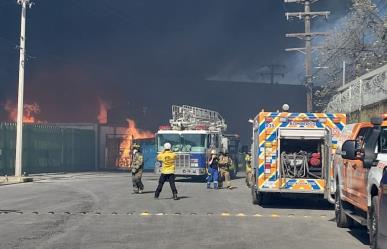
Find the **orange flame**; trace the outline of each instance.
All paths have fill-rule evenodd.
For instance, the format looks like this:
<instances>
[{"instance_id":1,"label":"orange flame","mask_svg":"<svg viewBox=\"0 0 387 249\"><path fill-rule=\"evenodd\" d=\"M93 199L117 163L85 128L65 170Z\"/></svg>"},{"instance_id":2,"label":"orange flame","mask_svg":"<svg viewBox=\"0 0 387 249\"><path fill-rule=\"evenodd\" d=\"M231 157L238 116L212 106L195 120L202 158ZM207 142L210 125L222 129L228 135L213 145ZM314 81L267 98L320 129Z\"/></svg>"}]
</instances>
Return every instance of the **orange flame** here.
<instances>
[{"instance_id":1,"label":"orange flame","mask_svg":"<svg viewBox=\"0 0 387 249\"><path fill-rule=\"evenodd\" d=\"M110 109L110 105L108 103L101 99L98 99L99 105L99 113L97 117L99 124L106 124L108 120L107 121L108 115L108 110Z\"/></svg>"},{"instance_id":2,"label":"orange flame","mask_svg":"<svg viewBox=\"0 0 387 249\"><path fill-rule=\"evenodd\" d=\"M127 168L130 166L131 162L132 146L134 141L138 139L150 139L155 137L154 133L153 133L149 131L145 131L137 128L135 121L130 119L127 119L128 125L128 127L126 131L126 135L123 141L121 142L120 147L120 157L118 161L118 167Z\"/></svg>"},{"instance_id":3,"label":"orange flame","mask_svg":"<svg viewBox=\"0 0 387 249\"><path fill-rule=\"evenodd\" d=\"M31 104L25 104L24 107L23 119L23 123L44 123L35 117L35 116L41 112L40 106L35 102ZM17 106L9 100L5 102L4 108L5 110L8 114L8 118L10 122L16 122L17 120Z\"/></svg>"}]
</instances>

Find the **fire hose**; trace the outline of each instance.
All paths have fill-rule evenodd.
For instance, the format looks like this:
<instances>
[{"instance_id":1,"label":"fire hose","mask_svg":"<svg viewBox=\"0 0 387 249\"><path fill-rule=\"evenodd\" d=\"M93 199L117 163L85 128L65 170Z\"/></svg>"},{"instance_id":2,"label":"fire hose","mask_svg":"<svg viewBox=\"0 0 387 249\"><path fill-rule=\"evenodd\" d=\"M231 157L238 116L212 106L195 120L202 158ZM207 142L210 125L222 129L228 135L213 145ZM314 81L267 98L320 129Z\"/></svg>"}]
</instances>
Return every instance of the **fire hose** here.
<instances>
[{"instance_id":1,"label":"fire hose","mask_svg":"<svg viewBox=\"0 0 387 249\"><path fill-rule=\"evenodd\" d=\"M297 153L287 154L286 152L282 152L281 155L281 171L282 177L287 178L304 178L308 177L319 178L318 176L310 172L309 168L308 157L308 153L304 151L301 151Z\"/></svg>"}]
</instances>

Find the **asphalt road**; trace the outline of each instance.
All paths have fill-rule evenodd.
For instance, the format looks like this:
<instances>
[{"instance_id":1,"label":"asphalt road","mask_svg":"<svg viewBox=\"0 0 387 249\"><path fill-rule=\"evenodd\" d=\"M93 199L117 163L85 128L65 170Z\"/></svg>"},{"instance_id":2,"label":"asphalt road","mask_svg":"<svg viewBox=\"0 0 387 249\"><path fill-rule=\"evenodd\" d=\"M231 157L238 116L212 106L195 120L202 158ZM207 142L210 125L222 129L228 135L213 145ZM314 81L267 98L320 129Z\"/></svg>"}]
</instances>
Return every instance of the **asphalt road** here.
<instances>
[{"instance_id":1,"label":"asphalt road","mask_svg":"<svg viewBox=\"0 0 387 249\"><path fill-rule=\"evenodd\" d=\"M0 186L0 248L67 248L106 248L111 249L116 248L173 249L178 248L191 249L204 248L208 249L219 248L225 249L270 248L293 248L297 249L308 248L330 249L335 248L346 249L369 248L365 229L357 228L352 230L335 228L334 212L329 204L320 199L306 199L284 198L273 200L271 204L263 207L252 205L249 189L244 185L244 179L233 180L234 190L207 190L204 183L189 181L185 179L178 180L177 185L181 199L177 201L172 200L169 185L165 185L159 200L153 198L157 177L152 174L144 175L145 193L141 195L131 194L130 175L122 173L82 173L84 174L45 175L37 177L37 182L14 185Z\"/></svg>"}]
</instances>

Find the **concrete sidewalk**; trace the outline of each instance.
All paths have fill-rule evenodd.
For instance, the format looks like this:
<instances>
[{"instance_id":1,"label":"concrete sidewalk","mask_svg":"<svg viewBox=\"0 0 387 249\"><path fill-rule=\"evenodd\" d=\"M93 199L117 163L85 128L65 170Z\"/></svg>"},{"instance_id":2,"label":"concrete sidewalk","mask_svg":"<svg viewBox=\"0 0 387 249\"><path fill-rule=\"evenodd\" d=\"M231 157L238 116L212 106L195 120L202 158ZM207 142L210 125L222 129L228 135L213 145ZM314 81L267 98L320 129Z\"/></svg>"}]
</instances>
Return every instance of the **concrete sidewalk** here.
<instances>
[{"instance_id":1,"label":"concrete sidewalk","mask_svg":"<svg viewBox=\"0 0 387 249\"><path fill-rule=\"evenodd\" d=\"M0 186L5 185L15 184L28 182L32 182L33 180L33 178L31 177L23 177L7 176L4 176L0 177Z\"/></svg>"}]
</instances>

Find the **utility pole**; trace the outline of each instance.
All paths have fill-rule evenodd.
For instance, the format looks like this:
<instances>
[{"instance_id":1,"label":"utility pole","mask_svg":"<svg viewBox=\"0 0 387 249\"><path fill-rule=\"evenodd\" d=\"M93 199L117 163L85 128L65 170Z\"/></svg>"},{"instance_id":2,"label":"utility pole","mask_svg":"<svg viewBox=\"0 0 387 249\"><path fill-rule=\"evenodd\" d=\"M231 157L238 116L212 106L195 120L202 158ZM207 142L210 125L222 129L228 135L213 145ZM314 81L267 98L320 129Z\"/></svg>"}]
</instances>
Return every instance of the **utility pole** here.
<instances>
[{"instance_id":1,"label":"utility pole","mask_svg":"<svg viewBox=\"0 0 387 249\"><path fill-rule=\"evenodd\" d=\"M327 19L330 14L330 11L316 12L311 12L311 4L312 4L320 0L283 0L287 3L296 3L304 5L304 12L285 13L288 20L295 18L303 19L305 23L305 33L300 33L286 34L286 37L293 38L297 38L305 40L305 48L294 48L286 49L286 51L298 51L305 54L305 84L307 92L307 111L312 113L313 109L313 64L312 55L313 49L318 47L312 48L312 41L313 37L327 35L327 33L323 32L311 32L311 22L312 18L317 17L323 16Z\"/></svg>"},{"instance_id":2,"label":"utility pole","mask_svg":"<svg viewBox=\"0 0 387 249\"><path fill-rule=\"evenodd\" d=\"M265 66L269 68L269 72L265 72L260 74L262 77L266 76L270 76L270 83L272 86L275 82L275 77L278 76L282 76L280 77L284 78L285 74L281 72L277 72L277 68L279 71L286 68L285 67L284 65L266 65L268 66Z\"/></svg>"},{"instance_id":3,"label":"utility pole","mask_svg":"<svg viewBox=\"0 0 387 249\"><path fill-rule=\"evenodd\" d=\"M17 3L22 6L21 15L21 22L20 45L20 52L19 71L18 94L18 106L17 121L16 142L16 146L15 169L15 177L22 177L22 160L23 138L23 127L24 105L24 81L25 71L24 73L25 65L25 37L26 31L25 33L26 23L26 11L27 7L31 7L32 3L30 3L30 0L17 0Z\"/></svg>"}]
</instances>

